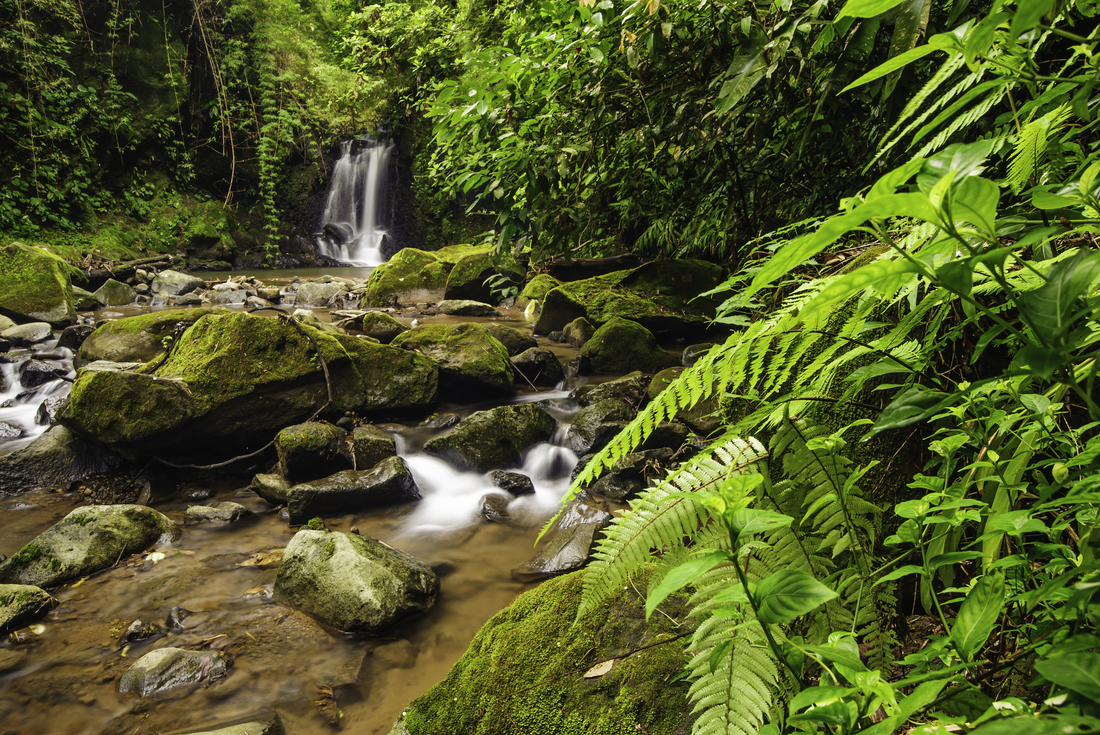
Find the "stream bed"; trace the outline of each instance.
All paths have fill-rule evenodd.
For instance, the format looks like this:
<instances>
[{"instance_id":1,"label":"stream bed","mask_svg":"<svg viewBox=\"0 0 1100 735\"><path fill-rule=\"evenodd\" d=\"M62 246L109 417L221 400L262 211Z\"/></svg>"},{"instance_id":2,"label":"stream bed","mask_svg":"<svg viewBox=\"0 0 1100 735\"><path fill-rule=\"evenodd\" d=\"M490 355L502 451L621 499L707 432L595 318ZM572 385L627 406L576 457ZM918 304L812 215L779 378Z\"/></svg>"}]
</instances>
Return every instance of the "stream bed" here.
<instances>
[{"instance_id":1,"label":"stream bed","mask_svg":"<svg viewBox=\"0 0 1100 735\"><path fill-rule=\"evenodd\" d=\"M113 568L52 591L61 604L37 625L22 629L0 645L0 733L149 734L213 728L274 707L290 733L344 732L359 735L385 735L406 704L445 676L483 623L533 584L514 581L509 571L531 557L538 529L555 510L578 458L565 446L565 428L579 407L569 397L570 384L545 392L522 392L512 399L470 406L439 405L438 412L460 414L513 401L541 401L560 424L553 440L530 450L520 471L533 479L537 494L510 500L508 524L482 522L480 499L494 489L485 474L460 472L418 451L428 439L444 432L438 420L421 424L378 424L396 437L399 453L408 462L424 499L413 504L326 518L328 529L373 536L430 564L442 581L437 603L430 611L391 630L382 638L348 635L325 628L306 615L271 601L278 554L294 533L278 512L248 489L249 477L148 468L150 505L181 524L188 505L233 500L256 514L233 524L208 523L187 525L179 541L119 560ZM140 655L164 646L221 649L231 662L227 676L210 684L182 687L145 700L118 693L118 678ZM79 491L37 491L0 500L0 553L9 555L87 500ZM18 388L19 363L4 364L2 421L23 428L24 436L0 439L0 456L26 443L46 427L34 422L38 406L47 395L63 394L68 384L59 379L28 394ZM120 647L118 635L137 619L162 627L160 636ZM33 349L48 355L72 375L70 353L50 342ZM174 607L188 611L179 629L165 623ZM576 350L539 339L565 362ZM502 324L526 327L519 314L510 314ZM487 321L432 316L421 321ZM18 361L33 356L29 350L13 350ZM112 309L118 316L146 310Z\"/></svg>"}]
</instances>

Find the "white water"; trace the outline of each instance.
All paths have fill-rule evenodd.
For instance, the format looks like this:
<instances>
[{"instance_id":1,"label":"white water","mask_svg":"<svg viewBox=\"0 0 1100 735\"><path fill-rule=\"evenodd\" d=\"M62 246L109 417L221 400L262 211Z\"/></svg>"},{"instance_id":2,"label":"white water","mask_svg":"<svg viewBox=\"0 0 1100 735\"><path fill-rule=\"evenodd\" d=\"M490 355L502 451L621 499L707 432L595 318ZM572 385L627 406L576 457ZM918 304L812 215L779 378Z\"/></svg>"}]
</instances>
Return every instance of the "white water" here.
<instances>
[{"instance_id":1,"label":"white water","mask_svg":"<svg viewBox=\"0 0 1100 735\"><path fill-rule=\"evenodd\" d=\"M12 363L0 363L0 421L22 430L21 437L0 441L0 454L6 454L27 444L46 430L49 426L36 423L36 416L40 406L47 398L56 395L66 395L71 387L69 382L57 379L36 387L26 388L20 384L20 366L27 360L36 358L66 370L66 375L70 380L76 376L72 366L72 354L68 349L56 347L57 340L56 336L29 349L15 349L10 354L18 360Z\"/></svg>"},{"instance_id":2,"label":"white water","mask_svg":"<svg viewBox=\"0 0 1100 735\"><path fill-rule=\"evenodd\" d=\"M385 261L382 252L382 244L387 232L379 226L378 204L385 192L387 167L395 145L390 138L365 137L342 142L341 154L334 167L328 199L321 223L326 233L318 242L322 254L344 263L359 266L377 266Z\"/></svg>"}]
</instances>

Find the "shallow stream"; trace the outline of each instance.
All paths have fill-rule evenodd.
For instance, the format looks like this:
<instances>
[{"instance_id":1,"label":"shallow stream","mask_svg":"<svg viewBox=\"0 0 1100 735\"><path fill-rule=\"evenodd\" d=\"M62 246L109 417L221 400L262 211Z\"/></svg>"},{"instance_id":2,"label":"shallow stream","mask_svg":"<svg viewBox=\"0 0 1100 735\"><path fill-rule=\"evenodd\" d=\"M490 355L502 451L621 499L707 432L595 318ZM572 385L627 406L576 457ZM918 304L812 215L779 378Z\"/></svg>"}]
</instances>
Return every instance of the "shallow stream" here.
<instances>
[{"instance_id":1,"label":"shallow stream","mask_svg":"<svg viewBox=\"0 0 1100 735\"><path fill-rule=\"evenodd\" d=\"M459 472L419 451L425 441L444 430L427 425L380 424L394 435L424 497L416 504L325 519L329 529L371 535L430 564L441 578L441 591L434 609L378 638L346 635L323 627L308 617L269 600L276 570L268 555L283 548L294 532L275 510L248 489L248 477L212 477L152 469L152 506L180 523L189 504L234 500L256 513L238 523L188 525L177 543L120 560L114 568L53 591L61 605L40 623L0 644L0 733L145 734L214 727L273 707L291 734L336 731L358 735L384 735L407 703L445 676L485 621L532 585L513 581L509 571L533 555L536 532L557 506L577 457L564 446L564 429L578 408L567 396L572 384L548 392L519 394L514 400L541 400L560 422L554 441L531 449L521 470L535 481L536 494L510 501L511 524L481 522L480 498L494 489L484 475ZM165 645L224 650L232 661L227 677L210 684L178 689L145 700L117 693L119 676L142 654ZM0 500L0 553L10 555L84 501L80 493L38 491ZM66 391L68 384L58 380L18 399L18 365L3 365L6 390L0 398L17 402L0 410L0 421L24 426L24 438L0 440L0 455L22 445L46 427L34 424L34 414L45 395ZM163 627L171 608L191 610L182 629L120 649L118 635L137 618ZM54 355L72 378L71 358L51 344L36 350ZM358 688L338 686L362 659ZM464 414L493 404L439 407L439 411ZM567 361L572 349L539 341ZM525 327L518 312L502 323ZM110 309L119 316L136 310ZM486 321L443 317L447 321ZM11 354L29 358L26 349Z\"/></svg>"}]
</instances>

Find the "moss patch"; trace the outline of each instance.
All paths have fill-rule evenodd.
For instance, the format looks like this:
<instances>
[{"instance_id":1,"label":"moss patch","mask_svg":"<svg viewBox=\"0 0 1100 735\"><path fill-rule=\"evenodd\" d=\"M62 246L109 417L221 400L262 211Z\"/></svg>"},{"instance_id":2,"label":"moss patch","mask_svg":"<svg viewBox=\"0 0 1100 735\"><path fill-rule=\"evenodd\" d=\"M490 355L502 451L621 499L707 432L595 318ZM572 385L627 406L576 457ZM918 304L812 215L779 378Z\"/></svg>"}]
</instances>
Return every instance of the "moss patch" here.
<instances>
[{"instance_id":1,"label":"moss patch","mask_svg":"<svg viewBox=\"0 0 1100 735\"><path fill-rule=\"evenodd\" d=\"M376 268L370 275L363 298L363 305L376 307L392 305L394 301L407 302L443 299L447 290L448 278L458 262L471 255L489 253L491 246L455 245L432 252L409 248L401 249L386 263Z\"/></svg>"},{"instance_id":2,"label":"moss patch","mask_svg":"<svg viewBox=\"0 0 1100 735\"><path fill-rule=\"evenodd\" d=\"M641 732L677 735L691 731L686 683L670 683L687 661L680 641L656 646L617 661L609 674L584 679L585 670L599 662L683 632L672 620L656 614L647 625L641 598L633 589L607 601L573 624L582 590L582 576L578 573L554 579L523 595L487 623L445 679L407 707L404 724L411 735L492 735L518 732L563 735L636 735ZM683 612L682 598L676 598L661 608L675 617ZM645 580L635 579L635 587L645 590Z\"/></svg>"},{"instance_id":3,"label":"moss patch","mask_svg":"<svg viewBox=\"0 0 1100 735\"><path fill-rule=\"evenodd\" d=\"M16 242L0 247L0 312L16 319L47 321L54 323L76 320L69 266L64 261L42 248L32 247Z\"/></svg>"}]
</instances>

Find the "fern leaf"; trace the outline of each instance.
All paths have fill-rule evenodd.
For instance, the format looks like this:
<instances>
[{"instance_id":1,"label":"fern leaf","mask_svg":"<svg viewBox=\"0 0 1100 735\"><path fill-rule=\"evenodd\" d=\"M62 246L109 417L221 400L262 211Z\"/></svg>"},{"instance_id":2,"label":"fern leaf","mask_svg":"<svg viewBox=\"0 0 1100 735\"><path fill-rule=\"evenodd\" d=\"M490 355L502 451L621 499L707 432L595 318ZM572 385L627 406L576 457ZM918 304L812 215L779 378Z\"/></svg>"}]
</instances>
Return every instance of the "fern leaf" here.
<instances>
[{"instance_id":1,"label":"fern leaf","mask_svg":"<svg viewBox=\"0 0 1100 735\"><path fill-rule=\"evenodd\" d=\"M1027 124L1019 133L1010 158L1007 180L1014 192L1018 194L1031 179L1047 146L1050 134L1062 125L1071 113L1069 102L1064 104Z\"/></svg>"}]
</instances>

